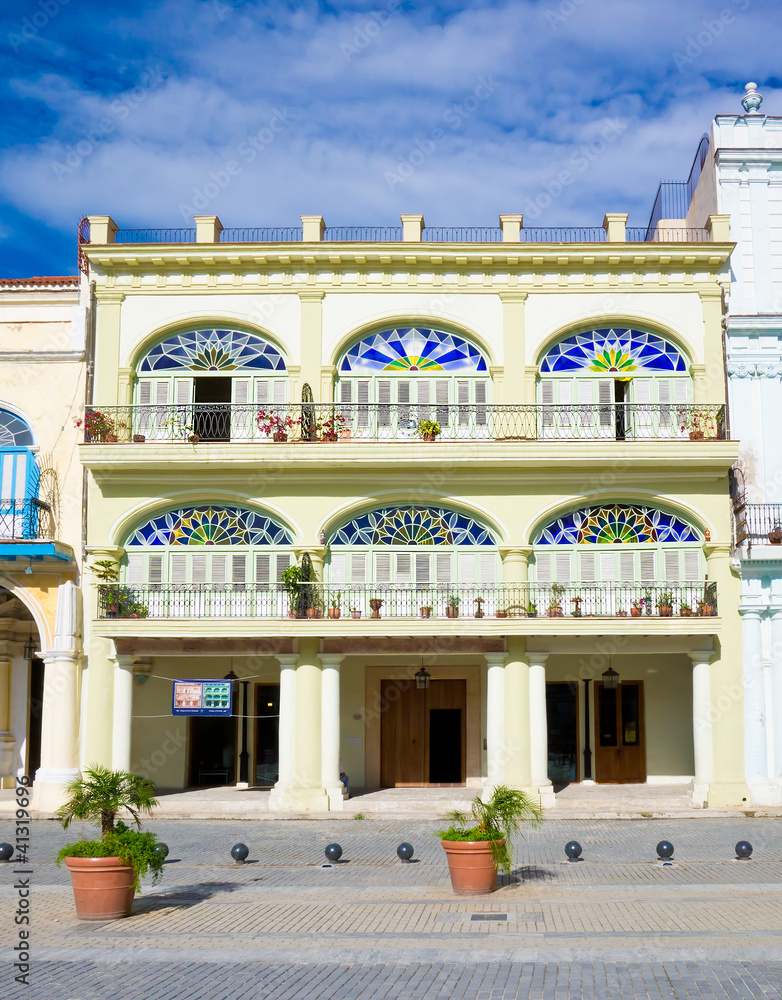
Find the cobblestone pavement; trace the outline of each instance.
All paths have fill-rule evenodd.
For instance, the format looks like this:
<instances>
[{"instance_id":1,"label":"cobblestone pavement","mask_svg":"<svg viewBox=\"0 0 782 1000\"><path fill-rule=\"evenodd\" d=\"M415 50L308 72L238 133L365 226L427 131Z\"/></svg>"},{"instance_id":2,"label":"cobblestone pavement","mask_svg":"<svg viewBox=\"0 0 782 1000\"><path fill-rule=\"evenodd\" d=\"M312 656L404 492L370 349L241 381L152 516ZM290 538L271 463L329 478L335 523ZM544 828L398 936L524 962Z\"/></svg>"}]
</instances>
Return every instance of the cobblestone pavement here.
<instances>
[{"instance_id":1,"label":"cobblestone pavement","mask_svg":"<svg viewBox=\"0 0 782 1000\"><path fill-rule=\"evenodd\" d=\"M766 998L782 996L782 825L776 819L706 819L653 821L549 821L519 844L521 867L491 895L471 898L453 896L434 821L154 821L150 827L172 848L161 884L145 888L128 920L93 924L75 920L68 873L51 863L58 846L83 832L42 820L33 824L31 860L31 986L15 983L10 944L16 943L14 864L0 865L0 1000L137 1000L255 997L271 1000L454 998L458 1000L628 998ZM324 846L335 839L345 848L342 861L332 869L321 868ZM656 858L655 845L664 838L675 844L674 866L662 867ZM228 853L237 840L250 846L250 864L234 865ZM568 839L580 840L585 860L568 864L562 849ZM756 851L749 861L736 861L733 848L738 839L750 839ZM394 850L403 839L416 847L414 864L399 863ZM12 824L0 821L0 840L12 840Z\"/></svg>"}]
</instances>

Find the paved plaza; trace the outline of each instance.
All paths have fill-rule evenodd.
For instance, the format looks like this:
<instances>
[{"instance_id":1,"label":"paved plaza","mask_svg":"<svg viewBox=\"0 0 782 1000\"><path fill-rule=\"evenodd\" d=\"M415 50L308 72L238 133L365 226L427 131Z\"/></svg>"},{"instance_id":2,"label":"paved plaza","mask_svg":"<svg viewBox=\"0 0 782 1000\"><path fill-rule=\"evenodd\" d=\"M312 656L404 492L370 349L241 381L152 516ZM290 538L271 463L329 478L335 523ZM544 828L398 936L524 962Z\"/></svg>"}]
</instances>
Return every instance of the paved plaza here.
<instances>
[{"instance_id":1,"label":"paved plaza","mask_svg":"<svg viewBox=\"0 0 782 1000\"><path fill-rule=\"evenodd\" d=\"M4 948L0 998L40 1000L155 1000L257 998L269 1000L461 998L472 1000L609 998L765 998L782 996L782 825L774 818L700 818L658 820L551 820L521 843L519 870L489 897L454 897L434 822L394 820L155 821L149 825L171 848L162 883L144 890L130 919L95 925L75 920L68 873L51 862L59 845L79 834L42 819L33 824L30 986L15 983L9 942L15 941L14 864L0 866L0 923ZM322 868L324 846L333 840L343 845L343 859L334 868ZM675 845L674 865L661 867L653 848L663 838ZM562 846L573 837L583 843L584 860L568 864ZM738 839L750 839L756 851L750 861L735 861L733 847ZM239 840L250 846L249 864L234 865L228 851ZM401 864L394 851L403 839L415 845L414 864ZM0 840L11 840L11 824L2 821Z\"/></svg>"}]
</instances>

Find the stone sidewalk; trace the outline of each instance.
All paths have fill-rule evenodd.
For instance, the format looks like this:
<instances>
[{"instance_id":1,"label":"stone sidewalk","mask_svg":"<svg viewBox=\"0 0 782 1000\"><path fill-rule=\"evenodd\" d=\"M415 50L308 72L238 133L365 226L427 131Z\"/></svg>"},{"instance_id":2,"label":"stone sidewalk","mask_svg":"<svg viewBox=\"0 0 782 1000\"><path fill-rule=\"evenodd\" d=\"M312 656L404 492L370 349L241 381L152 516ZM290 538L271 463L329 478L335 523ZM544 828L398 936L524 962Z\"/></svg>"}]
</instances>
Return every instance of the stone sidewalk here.
<instances>
[{"instance_id":1,"label":"stone sidewalk","mask_svg":"<svg viewBox=\"0 0 782 1000\"><path fill-rule=\"evenodd\" d=\"M12 982L8 946L3 947L2 999L73 1000L240 997L287 998L386 998L448 997L487 1000L527 997L555 1000L614 998L778 997L782 991L782 828L775 819L696 819L621 821L550 821L521 842L519 870L488 897L454 897L434 823L419 821L152 821L151 828L172 848L162 882L137 897L131 918L100 925L75 920L68 875L50 862L58 846L75 835L46 820L34 823L31 876L33 973L30 988ZM4 944L13 938L13 863L0 867L0 927ZM324 846L335 839L344 847L342 862L333 868L322 868ZM661 867L653 849L661 838L675 843L674 866ZM567 863L562 846L573 837L583 843L584 861ZM249 864L234 865L229 847L241 839L251 848ZM751 861L734 861L733 845L746 837L756 848ZM394 849L404 839L416 847L414 864L399 863ZM0 821L0 839L10 839L10 824Z\"/></svg>"}]
</instances>

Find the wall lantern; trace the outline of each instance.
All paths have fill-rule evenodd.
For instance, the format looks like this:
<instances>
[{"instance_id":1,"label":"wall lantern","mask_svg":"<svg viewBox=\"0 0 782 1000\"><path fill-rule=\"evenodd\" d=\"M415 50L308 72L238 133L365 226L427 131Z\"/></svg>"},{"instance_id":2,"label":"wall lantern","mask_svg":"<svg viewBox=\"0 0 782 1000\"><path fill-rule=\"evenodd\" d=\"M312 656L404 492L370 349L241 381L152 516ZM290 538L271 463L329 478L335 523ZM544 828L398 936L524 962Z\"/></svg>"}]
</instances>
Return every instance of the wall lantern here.
<instances>
[{"instance_id":1,"label":"wall lantern","mask_svg":"<svg viewBox=\"0 0 782 1000\"><path fill-rule=\"evenodd\" d=\"M605 689L610 690L616 690L619 682L619 675L609 664L609 667L602 675L603 684Z\"/></svg>"},{"instance_id":2,"label":"wall lantern","mask_svg":"<svg viewBox=\"0 0 782 1000\"><path fill-rule=\"evenodd\" d=\"M23 655L26 660L31 662L34 659L36 650L36 645L33 639L32 631L24 647Z\"/></svg>"},{"instance_id":3,"label":"wall lantern","mask_svg":"<svg viewBox=\"0 0 782 1000\"><path fill-rule=\"evenodd\" d=\"M418 672L416 672L415 677L416 688L419 690L428 690L431 675L426 670L422 664Z\"/></svg>"}]
</instances>

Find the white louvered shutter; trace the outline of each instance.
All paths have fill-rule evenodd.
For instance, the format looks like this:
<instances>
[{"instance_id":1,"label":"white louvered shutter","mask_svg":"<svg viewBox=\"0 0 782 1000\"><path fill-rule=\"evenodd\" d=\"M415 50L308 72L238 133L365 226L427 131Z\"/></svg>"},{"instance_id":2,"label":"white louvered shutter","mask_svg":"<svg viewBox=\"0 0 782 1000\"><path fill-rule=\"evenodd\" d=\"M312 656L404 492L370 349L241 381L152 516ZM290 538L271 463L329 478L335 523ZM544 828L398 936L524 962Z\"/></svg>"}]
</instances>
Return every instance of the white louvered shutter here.
<instances>
[{"instance_id":1,"label":"white louvered shutter","mask_svg":"<svg viewBox=\"0 0 782 1000\"><path fill-rule=\"evenodd\" d=\"M152 398L152 383L149 379L144 381L140 381L138 385L138 400L140 405L150 405Z\"/></svg>"},{"instance_id":2,"label":"white louvered shutter","mask_svg":"<svg viewBox=\"0 0 782 1000\"><path fill-rule=\"evenodd\" d=\"M237 404L246 404L249 402L250 388L250 379L232 379L232 386L233 402Z\"/></svg>"},{"instance_id":3,"label":"white louvered shutter","mask_svg":"<svg viewBox=\"0 0 782 1000\"><path fill-rule=\"evenodd\" d=\"M386 427L390 426L391 416L390 412L391 392L391 382L383 379L377 382L378 414L378 425L382 427Z\"/></svg>"},{"instance_id":4,"label":"white louvered shutter","mask_svg":"<svg viewBox=\"0 0 782 1000\"><path fill-rule=\"evenodd\" d=\"M147 576L148 582L154 585L158 585L162 583L163 573L163 555L148 555Z\"/></svg>"},{"instance_id":5,"label":"white louvered shutter","mask_svg":"<svg viewBox=\"0 0 782 1000\"><path fill-rule=\"evenodd\" d=\"M700 577L700 555L698 550L694 549L685 549L684 554L685 580L689 582L697 582Z\"/></svg>"},{"instance_id":6,"label":"white louvered shutter","mask_svg":"<svg viewBox=\"0 0 782 1000\"><path fill-rule=\"evenodd\" d=\"M591 552L581 552L579 556L580 564L580 581L583 583L591 583L595 582L595 553Z\"/></svg>"},{"instance_id":7,"label":"white louvered shutter","mask_svg":"<svg viewBox=\"0 0 782 1000\"><path fill-rule=\"evenodd\" d=\"M613 551L599 553L600 567L600 580L608 582L613 582L616 578L616 560Z\"/></svg>"},{"instance_id":8,"label":"white louvered shutter","mask_svg":"<svg viewBox=\"0 0 782 1000\"><path fill-rule=\"evenodd\" d=\"M551 553L537 553L535 558L536 576L537 581L541 583L552 583L551 562Z\"/></svg>"},{"instance_id":9,"label":"white louvered shutter","mask_svg":"<svg viewBox=\"0 0 782 1000\"><path fill-rule=\"evenodd\" d=\"M144 583L144 555L139 553L129 555L127 565L127 579L129 584L134 585L140 585Z\"/></svg>"},{"instance_id":10,"label":"white louvered shutter","mask_svg":"<svg viewBox=\"0 0 782 1000\"><path fill-rule=\"evenodd\" d=\"M333 584L343 584L347 583L347 553L332 553L330 567L330 582Z\"/></svg>"},{"instance_id":11,"label":"white louvered shutter","mask_svg":"<svg viewBox=\"0 0 782 1000\"><path fill-rule=\"evenodd\" d=\"M289 568L292 562L292 555L289 553L281 553L276 555L276 573L275 578L277 582L281 582L282 573Z\"/></svg>"},{"instance_id":12,"label":"white louvered shutter","mask_svg":"<svg viewBox=\"0 0 782 1000\"><path fill-rule=\"evenodd\" d=\"M570 553L562 552L556 552L556 582L563 584L572 581L571 564L571 558Z\"/></svg>"},{"instance_id":13,"label":"white louvered shutter","mask_svg":"<svg viewBox=\"0 0 782 1000\"><path fill-rule=\"evenodd\" d=\"M593 380L589 379L577 379L578 395L579 417L580 426L587 428L591 428L594 423L594 385Z\"/></svg>"},{"instance_id":14,"label":"white louvered shutter","mask_svg":"<svg viewBox=\"0 0 782 1000\"><path fill-rule=\"evenodd\" d=\"M264 407L267 405L270 399L269 386L269 381L265 379L255 379L255 401L259 406Z\"/></svg>"},{"instance_id":15,"label":"white louvered shutter","mask_svg":"<svg viewBox=\"0 0 782 1000\"><path fill-rule=\"evenodd\" d=\"M13 498L16 500L23 500L26 494L27 474L27 455L23 453L17 453Z\"/></svg>"},{"instance_id":16,"label":"white louvered shutter","mask_svg":"<svg viewBox=\"0 0 782 1000\"><path fill-rule=\"evenodd\" d=\"M355 552L351 554L350 563L350 582L355 583L365 583L367 574L367 557L366 553L361 553Z\"/></svg>"},{"instance_id":17,"label":"white louvered shutter","mask_svg":"<svg viewBox=\"0 0 782 1000\"><path fill-rule=\"evenodd\" d=\"M226 555L222 554L213 554L211 560L211 582L217 584L224 584L226 581Z\"/></svg>"},{"instance_id":18,"label":"white louvered shutter","mask_svg":"<svg viewBox=\"0 0 782 1000\"><path fill-rule=\"evenodd\" d=\"M395 582L407 584L412 582L411 577L412 561L412 557L410 553L398 553L396 556L396 567Z\"/></svg>"},{"instance_id":19,"label":"white louvered shutter","mask_svg":"<svg viewBox=\"0 0 782 1000\"><path fill-rule=\"evenodd\" d=\"M436 558L436 583L448 583L452 582L451 558L449 554L443 553L437 553Z\"/></svg>"},{"instance_id":20,"label":"white louvered shutter","mask_svg":"<svg viewBox=\"0 0 782 1000\"><path fill-rule=\"evenodd\" d=\"M677 583L680 579L680 556L678 550L664 550L664 574L666 583Z\"/></svg>"},{"instance_id":21,"label":"white louvered shutter","mask_svg":"<svg viewBox=\"0 0 782 1000\"><path fill-rule=\"evenodd\" d=\"M495 582L497 574L496 557L494 552L481 552L479 558L480 571L479 575L481 583L491 583Z\"/></svg>"},{"instance_id":22,"label":"white louvered shutter","mask_svg":"<svg viewBox=\"0 0 782 1000\"><path fill-rule=\"evenodd\" d=\"M356 401L358 405L357 424L357 428L365 428L369 426L370 414L369 408L370 398L370 382L367 380L360 380L356 382Z\"/></svg>"},{"instance_id":23,"label":"white louvered shutter","mask_svg":"<svg viewBox=\"0 0 782 1000\"><path fill-rule=\"evenodd\" d=\"M0 491L2 495L1 499L13 499L14 490L15 486L14 481L14 454L4 454L2 462L2 475L1 479L2 487Z\"/></svg>"},{"instance_id":24,"label":"white louvered shutter","mask_svg":"<svg viewBox=\"0 0 782 1000\"><path fill-rule=\"evenodd\" d=\"M232 554L231 581L234 584L244 584L246 581L246 554Z\"/></svg>"},{"instance_id":25,"label":"white louvered shutter","mask_svg":"<svg viewBox=\"0 0 782 1000\"><path fill-rule=\"evenodd\" d=\"M375 557L375 582L380 583L391 583L391 553L387 552L378 552Z\"/></svg>"},{"instance_id":26,"label":"white louvered shutter","mask_svg":"<svg viewBox=\"0 0 782 1000\"><path fill-rule=\"evenodd\" d=\"M479 381L474 384L475 390L475 402L476 406L475 417L476 426L485 427L487 423L487 411L486 406L488 398L488 384L484 381Z\"/></svg>"},{"instance_id":27,"label":"white louvered shutter","mask_svg":"<svg viewBox=\"0 0 782 1000\"><path fill-rule=\"evenodd\" d=\"M203 584L207 582L207 558L205 554L197 553L191 556L191 575L193 584Z\"/></svg>"},{"instance_id":28,"label":"white louvered shutter","mask_svg":"<svg viewBox=\"0 0 782 1000\"><path fill-rule=\"evenodd\" d=\"M427 554L416 553L415 558L415 573L416 583L421 584L425 584L430 582L430 567L431 563L430 556Z\"/></svg>"},{"instance_id":29,"label":"white louvered shutter","mask_svg":"<svg viewBox=\"0 0 782 1000\"><path fill-rule=\"evenodd\" d=\"M620 579L624 582L632 582L635 578L634 552L620 552L619 560L620 562Z\"/></svg>"},{"instance_id":30,"label":"white louvered shutter","mask_svg":"<svg viewBox=\"0 0 782 1000\"><path fill-rule=\"evenodd\" d=\"M457 380L456 386L457 390L457 402L459 407L458 414L458 424L462 426L469 424L469 383L465 380Z\"/></svg>"},{"instance_id":31,"label":"white louvered shutter","mask_svg":"<svg viewBox=\"0 0 782 1000\"><path fill-rule=\"evenodd\" d=\"M477 581L476 566L476 553L464 553L460 555L460 582L468 584L472 584Z\"/></svg>"},{"instance_id":32,"label":"white louvered shutter","mask_svg":"<svg viewBox=\"0 0 782 1000\"><path fill-rule=\"evenodd\" d=\"M651 402L651 393L652 383L651 379L636 379L631 384L633 405L629 409L629 419L627 423L627 430L632 437L646 438L654 435L654 423Z\"/></svg>"},{"instance_id":33,"label":"white louvered shutter","mask_svg":"<svg viewBox=\"0 0 782 1000\"><path fill-rule=\"evenodd\" d=\"M613 403L614 384L612 380L598 380L599 424L601 428L611 428L613 421L613 408L611 404Z\"/></svg>"},{"instance_id":34,"label":"white louvered shutter","mask_svg":"<svg viewBox=\"0 0 782 1000\"><path fill-rule=\"evenodd\" d=\"M177 405L186 405L190 403L192 394L193 379L174 379L175 395L175 401ZM160 404L168 402L168 384L159 382L157 388L157 402Z\"/></svg>"},{"instance_id":35,"label":"white louvered shutter","mask_svg":"<svg viewBox=\"0 0 782 1000\"><path fill-rule=\"evenodd\" d=\"M554 385L553 380L546 379L541 381L541 401L543 406L542 413L542 423L544 427L552 426L554 422L554 412L553 408L554 398Z\"/></svg>"},{"instance_id":36,"label":"white louvered shutter","mask_svg":"<svg viewBox=\"0 0 782 1000\"><path fill-rule=\"evenodd\" d=\"M673 379L674 397L675 404L683 405L688 402L688 380L679 378L674 380Z\"/></svg>"},{"instance_id":37,"label":"white louvered shutter","mask_svg":"<svg viewBox=\"0 0 782 1000\"><path fill-rule=\"evenodd\" d=\"M655 551L640 551L640 569L641 581L645 583L652 583L655 579Z\"/></svg>"},{"instance_id":38,"label":"white louvered shutter","mask_svg":"<svg viewBox=\"0 0 782 1000\"><path fill-rule=\"evenodd\" d=\"M671 426L673 409L671 405L672 398L670 380L666 379L658 379L656 384L658 397L658 401L660 404L660 425L667 428Z\"/></svg>"},{"instance_id":39,"label":"white louvered shutter","mask_svg":"<svg viewBox=\"0 0 782 1000\"><path fill-rule=\"evenodd\" d=\"M287 382L283 379L275 379L272 381L273 391L273 400L276 405L282 405L286 403L287 389Z\"/></svg>"},{"instance_id":40,"label":"white louvered shutter","mask_svg":"<svg viewBox=\"0 0 782 1000\"><path fill-rule=\"evenodd\" d=\"M170 582L175 585L181 585L186 583L187 561L187 556L183 553L176 553L171 555L170 571L171 569L171 578Z\"/></svg>"},{"instance_id":41,"label":"white louvered shutter","mask_svg":"<svg viewBox=\"0 0 782 1000\"><path fill-rule=\"evenodd\" d=\"M271 580L271 557L269 553L261 553L255 552L255 580L258 585L267 585Z\"/></svg>"}]
</instances>

